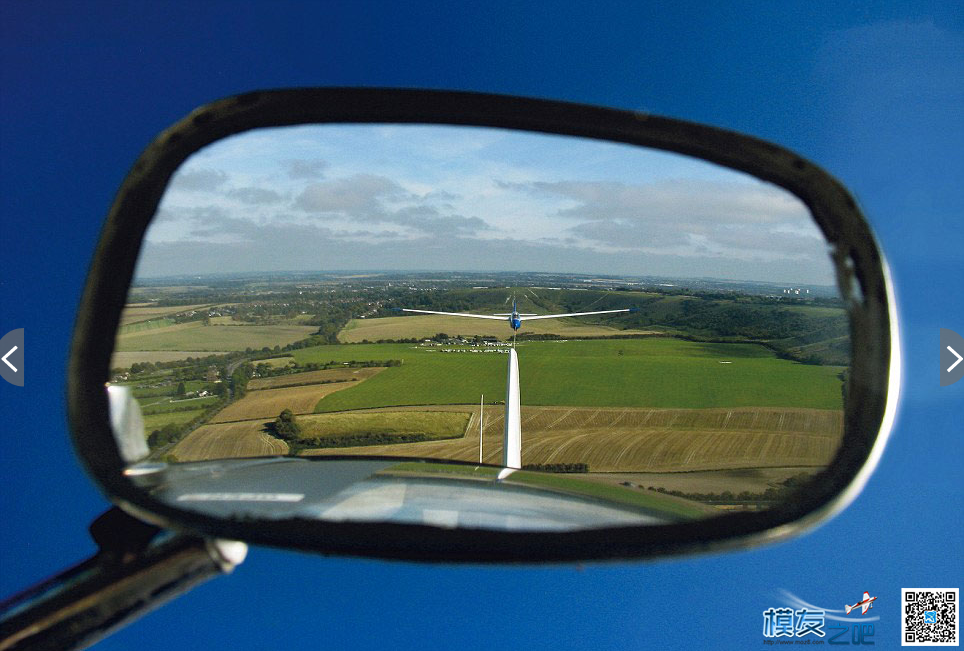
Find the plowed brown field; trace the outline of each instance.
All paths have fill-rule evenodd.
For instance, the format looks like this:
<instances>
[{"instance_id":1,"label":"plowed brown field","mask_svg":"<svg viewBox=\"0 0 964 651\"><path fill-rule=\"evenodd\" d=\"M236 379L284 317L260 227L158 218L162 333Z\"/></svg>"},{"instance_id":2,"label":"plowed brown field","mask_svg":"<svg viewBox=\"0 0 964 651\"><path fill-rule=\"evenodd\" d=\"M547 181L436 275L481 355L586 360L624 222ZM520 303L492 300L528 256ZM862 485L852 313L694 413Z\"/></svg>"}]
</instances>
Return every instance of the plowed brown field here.
<instances>
[{"instance_id":1,"label":"plowed brown field","mask_svg":"<svg viewBox=\"0 0 964 651\"><path fill-rule=\"evenodd\" d=\"M278 455L288 454L288 445L264 430L266 424L273 420L283 409L290 409L296 414L311 414L318 401L327 394L353 387L384 369L380 368L334 369L249 381L249 392L241 399L229 405L213 417L209 423L192 432L172 450L178 461L194 461L208 459ZM255 389L262 386L274 384L283 388ZM330 383L300 385L309 381ZM302 386L285 386L286 382Z\"/></svg>"},{"instance_id":2,"label":"plowed brown field","mask_svg":"<svg viewBox=\"0 0 964 651\"><path fill-rule=\"evenodd\" d=\"M172 451L177 460L182 462L212 459L267 456L288 454L288 444L263 431L267 421L256 420L235 423L215 424L205 425L190 433L185 439L178 443Z\"/></svg>"},{"instance_id":3,"label":"plowed brown field","mask_svg":"<svg viewBox=\"0 0 964 651\"><path fill-rule=\"evenodd\" d=\"M312 413L317 402L323 397L335 392L357 386L358 382L339 382L337 383L308 385L250 392L241 399L229 405L211 419L211 423L220 423L264 418L273 420L283 409L289 409L296 414Z\"/></svg>"},{"instance_id":4,"label":"plowed brown field","mask_svg":"<svg viewBox=\"0 0 964 651\"><path fill-rule=\"evenodd\" d=\"M843 431L842 412L830 410L766 408L702 409L610 409L523 406L522 410L523 464L586 463L592 472L665 472L720 469L827 465L838 447ZM478 408L449 405L448 409L474 413L465 438L442 441L350 448L308 450L302 454L357 454L411 456L443 459L478 460ZM499 463L502 454L501 443L504 415L501 407L485 408L484 459L485 463ZM447 409L442 406L432 406L435 410Z\"/></svg>"}]
</instances>

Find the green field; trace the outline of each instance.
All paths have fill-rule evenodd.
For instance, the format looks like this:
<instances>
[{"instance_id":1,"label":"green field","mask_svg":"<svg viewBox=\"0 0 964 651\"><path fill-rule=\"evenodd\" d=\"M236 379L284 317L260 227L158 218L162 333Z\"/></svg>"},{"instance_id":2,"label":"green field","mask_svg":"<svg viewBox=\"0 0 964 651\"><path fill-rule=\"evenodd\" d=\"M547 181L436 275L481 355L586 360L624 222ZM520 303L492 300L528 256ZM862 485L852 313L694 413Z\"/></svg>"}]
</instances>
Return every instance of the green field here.
<instances>
[{"instance_id":1,"label":"green field","mask_svg":"<svg viewBox=\"0 0 964 651\"><path fill-rule=\"evenodd\" d=\"M178 425L185 424L204 413L204 408L190 411L165 413L143 416L145 436L149 434L153 431L161 428L170 423Z\"/></svg>"},{"instance_id":2,"label":"green field","mask_svg":"<svg viewBox=\"0 0 964 651\"><path fill-rule=\"evenodd\" d=\"M184 360L189 357L196 358L205 357L213 354L208 351L145 351L123 352L115 351L112 355L110 365L112 369L117 368L126 369L135 363L151 362L152 363Z\"/></svg>"},{"instance_id":3,"label":"green field","mask_svg":"<svg viewBox=\"0 0 964 651\"><path fill-rule=\"evenodd\" d=\"M253 362L253 364L267 364L273 368L282 368L287 366L294 361L294 358L289 356L284 356L282 357L278 357L267 359L259 359Z\"/></svg>"},{"instance_id":4,"label":"green field","mask_svg":"<svg viewBox=\"0 0 964 651\"><path fill-rule=\"evenodd\" d=\"M471 414L458 412L406 411L394 412L319 414L297 417L302 437L334 437L352 435L360 433L383 434L423 434L430 440L463 436Z\"/></svg>"},{"instance_id":5,"label":"green field","mask_svg":"<svg viewBox=\"0 0 964 651\"><path fill-rule=\"evenodd\" d=\"M834 307L828 307L808 305L789 305L783 308L793 312L799 313L812 318L829 317L839 317L846 318L847 314L845 309Z\"/></svg>"},{"instance_id":6,"label":"green field","mask_svg":"<svg viewBox=\"0 0 964 651\"><path fill-rule=\"evenodd\" d=\"M200 308L214 307L210 304L199 304L195 303L179 305L159 306L155 303L149 302L147 303L128 303L124 308L121 314L121 325L125 325L140 322L171 316L183 312Z\"/></svg>"},{"instance_id":7,"label":"green field","mask_svg":"<svg viewBox=\"0 0 964 651\"><path fill-rule=\"evenodd\" d=\"M121 386L127 386L132 387L132 391L135 398L140 399L159 397L173 397L180 382L172 381L161 386L143 386L160 381L165 381L169 379L162 376L153 376L149 378L140 379L135 382L122 382L117 384ZM185 392L197 391L205 389L213 392L216 386L215 384L199 380L189 380L182 383L185 385Z\"/></svg>"},{"instance_id":8,"label":"green field","mask_svg":"<svg viewBox=\"0 0 964 651\"><path fill-rule=\"evenodd\" d=\"M132 389L133 396L139 400L154 398L166 398L172 396L176 388L176 385L169 385L153 387L149 386L142 387L125 383L120 383L121 386L132 386L137 387Z\"/></svg>"},{"instance_id":9,"label":"green field","mask_svg":"<svg viewBox=\"0 0 964 651\"><path fill-rule=\"evenodd\" d=\"M824 409L842 409L840 367L805 365L776 358L770 350L754 344L716 344L689 342L670 338L522 343L518 347L523 404L599 407L701 408L724 407L794 407ZM441 404L476 404L484 392L488 404L504 399L507 355L495 353L444 353L437 349L401 344L365 344L344 346L321 346L291 351L298 363L379 359L402 359L402 366L389 368L356 387L324 397L314 411L327 412L396 405Z\"/></svg>"},{"instance_id":10,"label":"green field","mask_svg":"<svg viewBox=\"0 0 964 651\"><path fill-rule=\"evenodd\" d=\"M243 351L247 348L259 350L265 347L282 346L306 338L318 330L312 326L279 325L275 326L205 326L199 321L157 328L158 332L144 331L118 335L114 350L123 351L179 351L183 350L213 352Z\"/></svg>"},{"instance_id":11,"label":"green field","mask_svg":"<svg viewBox=\"0 0 964 651\"><path fill-rule=\"evenodd\" d=\"M253 325L304 325L315 317L311 314L299 314L290 318L286 318L279 315L267 317L259 322L235 320L232 316L210 317L210 325L238 326L243 327L249 327Z\"/></svg>"},{"instance_id":12,"label":"green field","mask_svg":"<svg viewBox=\"0 0 964 651\"><path fill-rule=\"evenodd\" d=\"M217 402L219 398L215 396L210 397L198 398L183 400L176 400L171 402L166 398L158 402L151 403L141 402L142 412L146 415L151 415L171 413L176 412L183 413L187 413L187 408L192 407L191 411L202 410Z\"/></svg>"},{"instance_id":13,"label":"green field","mask_svg":"<svg viewBox=\"0 0 964 651\"><path fill-rule=\"evenodd\" d=\"M126 335L138 332L172 326L176 324L175 320L168 318L157 318L150 320L132 323L120 326L118 330L118 335Z\"/></svg>"}]
</instances>

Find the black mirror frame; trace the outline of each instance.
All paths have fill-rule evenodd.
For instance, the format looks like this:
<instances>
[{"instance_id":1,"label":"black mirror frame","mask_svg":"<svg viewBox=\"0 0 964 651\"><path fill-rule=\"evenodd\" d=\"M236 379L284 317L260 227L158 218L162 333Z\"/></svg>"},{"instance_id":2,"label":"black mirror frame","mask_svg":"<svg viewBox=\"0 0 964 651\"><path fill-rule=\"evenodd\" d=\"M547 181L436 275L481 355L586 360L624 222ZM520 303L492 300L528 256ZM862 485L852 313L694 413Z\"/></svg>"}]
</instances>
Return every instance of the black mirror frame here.
<instances>
[{"instance_id":1,"label":"black mirror frame","mask_svg":"<svg viewBox=\"0 0 964 651\"><path fill-rule=\"evenodd\" d=\"M111 500L136 516L173 529L273 546L328 554L442 562L541 562L643 558L748 547L793 536L839 512L857 495L879 459L895 416L901 370L895 308L887 269L870 228L847 190L820 167L779 146L735 132L647 114L553 101L476 93L406 89L349 88L308 88L255 92L223 99L201 107L159 135L140 156L123 183L110 210L91 265L75 325L68 375L68 410L73 444L88 471ZM697 521L670 525L619 527L558 533L512 533L384 523L335 523L310 520L264 521L221 520L154 501L121 473L124 464L111 431L106 390L114 338L144 235L172 174L189 155L216 140L254 128L295 125L306 123L417 123L498 127L615 141L685 154L753 175L788 190L804 202L832 247L841 293L849 307L853 356L845 406L845 438L831 465L815 477L803 498L766 511L723 515Z\"/></svg>"}]
</instances>

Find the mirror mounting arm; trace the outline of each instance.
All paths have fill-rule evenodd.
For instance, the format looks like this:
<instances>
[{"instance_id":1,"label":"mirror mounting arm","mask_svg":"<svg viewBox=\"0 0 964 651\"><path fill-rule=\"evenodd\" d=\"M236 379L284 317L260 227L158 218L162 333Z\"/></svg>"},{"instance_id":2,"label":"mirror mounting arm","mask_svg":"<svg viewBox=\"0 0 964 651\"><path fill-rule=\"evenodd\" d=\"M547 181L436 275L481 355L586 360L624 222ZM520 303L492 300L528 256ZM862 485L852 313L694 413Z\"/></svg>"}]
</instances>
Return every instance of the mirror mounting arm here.
<instances>
[{"instance_id":1,"label":"mirror mounting arm","mask_svg":"<svg viewBox=\"0 0 964 651\"><path fill-rule=\"evenodd\" d=\"M90 534L100 549L94 556L63 572L0 603L0 651L20 649L83 649L177 596L218 575L231 572L244 558L247 547L243 544L172 533L141 521L113 506L90 525Z\"/></svg>"}]
</instances>

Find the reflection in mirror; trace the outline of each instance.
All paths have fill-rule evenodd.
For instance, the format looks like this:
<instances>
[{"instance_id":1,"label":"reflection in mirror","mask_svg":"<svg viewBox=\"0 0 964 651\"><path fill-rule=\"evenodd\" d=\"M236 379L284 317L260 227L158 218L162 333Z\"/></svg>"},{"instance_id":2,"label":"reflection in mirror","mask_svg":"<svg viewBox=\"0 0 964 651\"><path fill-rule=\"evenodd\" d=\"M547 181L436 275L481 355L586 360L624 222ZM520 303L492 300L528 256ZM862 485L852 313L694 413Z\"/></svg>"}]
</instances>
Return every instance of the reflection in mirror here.
<instances>
[{"instance_id":1,"label":"reflection in mirror","mask_svg":"<svg viewBox=\"0 0 964 651\"><path fill-rule=\"evenodd\" d=\"M129 387L141 410L148 451L127 473L161 499L212 514L406 522L516 530L549 530L680 521L733 511L765 509L788 498L831 461L843 435L843 390L850 358L847 314L837 292L827 245L802 203L787 192L749 176L680 155L607 142L496 129L421 125L311 125L250 131L218 142L191 156L173 177L148 233L116 338L111 383Z\"/></svg>"}]
</instances>

